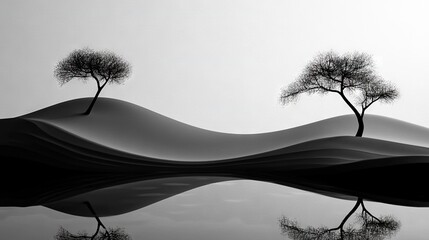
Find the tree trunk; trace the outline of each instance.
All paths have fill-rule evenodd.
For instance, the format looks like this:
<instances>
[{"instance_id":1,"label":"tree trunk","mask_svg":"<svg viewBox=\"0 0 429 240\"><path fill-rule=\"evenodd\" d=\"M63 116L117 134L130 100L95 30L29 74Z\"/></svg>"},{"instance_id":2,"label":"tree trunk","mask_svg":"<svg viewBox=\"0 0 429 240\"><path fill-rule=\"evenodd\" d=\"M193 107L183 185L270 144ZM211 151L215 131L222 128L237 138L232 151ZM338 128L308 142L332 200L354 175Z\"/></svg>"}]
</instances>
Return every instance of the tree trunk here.
<instances>
[{"instance_id":1,"label":"tree trunk","mask_svg":"<svg viewBox=\"0 0 429 240\"><path fill-rule=\"evenodd\" d=\"M85 201L84 203L89 209L95 218L96 218L97 222L97 227L96 231L91 238L91 240L95 239L95 238L98 234L100 230L100 226L104 228L108 237L109 240L111 239L110 235L107 228L103 224L98 216L90 203L91 202Z\"/></svg>"},{"instance_id":2,"label":"tree trunk","mask_svg":"<svg viewBox=\"0 0 429 240\"><path fill-rule=\"evenodd\" d=\"M340 234L341 238L339 239L343 239L344 230L344 226L347 221L354 212L358 209L359 205L361 205L363 203L363 199L359 197L356 202L354 206L350 212L346 215L338 227L330 229L327 231L331 231L339 229L340 230Z\"/></svg>"},{"instance_id":3,"label":"tree trunk","mask_svg":"<svg viewBox=\"0 0 429 240\"><path fill-rule=\"evenodd\" d=\"M342 98L351 109L354 113L357 119L358 123L358 130L355 136L358 137L362 137L364 129L363 116L364 115L361 115L353 105L341 91L340 95Z\"/></svg>"},{"instance_id":4,"label":"tree trunk","mask_svg":"<svg viewBox=\"0 0 429 240\"><path fill-rule=\"evenodd\" d=\"M363 118L362 116L357 116L358 124L359 124L357 132L355 136L358 137L362 137L364 129L364 125Z\"/></svg>"},{"instance_id":5,"label":"tree trunk","mask_svg":"<svg viewBox=\"0 0 429 240\"><path fill-rule=\"evenodd\" d=\"M85 112L84 115L89 115L95 103L95 102L97 99L102 89L103 88L98 88L98 90L96 94L88 108Z\"/></svg>"}]
</instances>

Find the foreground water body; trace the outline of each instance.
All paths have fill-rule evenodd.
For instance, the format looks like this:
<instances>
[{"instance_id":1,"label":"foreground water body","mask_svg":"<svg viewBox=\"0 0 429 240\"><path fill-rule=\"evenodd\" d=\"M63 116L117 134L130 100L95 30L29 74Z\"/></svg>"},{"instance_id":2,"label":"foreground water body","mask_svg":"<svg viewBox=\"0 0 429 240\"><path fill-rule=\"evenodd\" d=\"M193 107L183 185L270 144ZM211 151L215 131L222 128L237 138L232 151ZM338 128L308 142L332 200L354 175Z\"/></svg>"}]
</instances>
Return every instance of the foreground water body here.
<instances>
[{"instance_id":1,"label":"foreground water body","mask_svg":"<svg viewBox=\"0 0 429 240\"><path fill-rule=\"evenodd\" d=\"M349 211L353 208L355 201L339 199L271 183L248 180L230 180L210 184L195 188L167 198L136 210L115 216L100 217L104 224L108 227L121 227L134 239L164 240L169 239L181 240L214 239L256 239L290 239L280 230L279 221L283 216L296 221L303 227L311 226L316 227L325 226L329 228L337 227ZM81 217L67 214L42 206L20 208L16 207L0 207L0 227L1 239L13 239L18 240L31 239L40 240L53 239L59 228L62 227L73 233L85 231L92 234L97 226L97 221L90 217ZM375 216L391 216L400 222L400 229L389 239L426 239L429 234L428 222L429 218L429 208L408 207L365 201L365 206ZM142 193L140 197L153 197L160 192L148 194ZM174 184L164 184L166 188L180 186L181 182ZM110 201L114 204L115 199L105 198L106 202ZM353 216L348 222L352 224L356 222Z\"/></svg>"}]
</instances>

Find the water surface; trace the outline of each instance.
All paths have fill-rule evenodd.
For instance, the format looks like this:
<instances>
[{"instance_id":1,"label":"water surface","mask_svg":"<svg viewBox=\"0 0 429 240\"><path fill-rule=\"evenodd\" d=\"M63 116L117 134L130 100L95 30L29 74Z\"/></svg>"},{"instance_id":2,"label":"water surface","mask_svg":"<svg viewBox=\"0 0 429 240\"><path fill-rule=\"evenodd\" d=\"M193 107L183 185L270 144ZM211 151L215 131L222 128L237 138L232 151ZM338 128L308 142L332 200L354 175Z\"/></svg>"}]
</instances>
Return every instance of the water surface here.
<instances>
[{"instance_id":1,"label":"water surface","mask_svg":"<svg viewBox=\"0 0 429 240\"><path fill-rule=\"evenodd\" d=\"M177 194L136 210L118 215L100 218L107 227L121 227L134 239L164 240L169 239L182 240L205 239L210 240L227 239L250 240L270 239L277 240L289 238L282 234L279 225L279 219L284 216L299 222L301 226L318 226L336 227L356 203L352 200L343 200L271 183L248 180L229 180L206 184ZM92 234L97 226L96 219L89 217L83 217L67 214L42 206L20 208L16 207L0 207L0 232L3 239L31 239L40 240L53 239L60 226L73 233L84 231ZM429 230L427 222L429 218L429 208L406 207L365 201L365 206L376 216L389 215L401 222L400 230L390 239L427 239ZM141 190L141 199L158 196L146 185ZM184 185L163 183L163 191L169 192L168 188L184 187ZM103 200L114 204L117 199L107 198ZM152 191L152 195L147 193L148 190ZM136 187L140 183L132 183ZM350 224L354 221L351 217Z\"/></svg>"}]
</instances>

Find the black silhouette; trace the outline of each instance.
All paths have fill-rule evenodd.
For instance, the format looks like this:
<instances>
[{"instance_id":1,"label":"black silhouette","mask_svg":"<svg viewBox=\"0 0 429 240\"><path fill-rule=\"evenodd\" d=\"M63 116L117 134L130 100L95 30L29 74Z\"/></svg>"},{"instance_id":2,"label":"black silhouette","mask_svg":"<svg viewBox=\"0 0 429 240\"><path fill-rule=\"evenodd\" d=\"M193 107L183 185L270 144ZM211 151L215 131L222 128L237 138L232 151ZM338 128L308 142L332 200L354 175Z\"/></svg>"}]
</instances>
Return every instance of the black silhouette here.
<instances>
[{"instance_id":1,"label":"black silhouette","mask_svg":"<svg viewBox=\"0 0 429 240\"><path fill-rule=\"evenodd\" d=\"M375 73L373 61L370 55L363 53L346 54L341 56L333 52L328 52L319 55L308 64L298 79L282 91L280 99L282 104L286 104L295 100L300 94L305 93L311 94L316 93L325 94L330 92L339 94L343 100L351 109L356 116L359 126L355 136L362 137L364 129L364 124L363 120L365 112L373 103L377 101L390 102L397 98L399 94L397 89L393 86L387 83L379 76ZM357 105L361 107L360 113L357 108L350 100L350 96L346 96L346 94L351 94L355 92L360 92L355 96Z\"/></svg>"},{"instance_id":2,"label":"black silhouette","mask_svg":"<svg viewBox=\"0 0 429 240\"><path fill-rule=\"evenodd\" d=\"M107 83L121 83L131 74L131 65L113 53L108 51L95 51L88 48L83 49L75 50L67 57L61 61L60 61L55 70L55 75L60 83L62 85L74 78L79 78L85 80L92 78L96 81L98 89L96 94L88 108L84 114L89 115L101 91Z\"/></svg>"},{"instance_id":3,"label":"black silhouette","mask_svg":"<svg viewBox=\"0 0 429 240\"><path fill-rule=\"evenodd\" d=\"M362 198L358 198L355 205L349 213L347 214L338 227L333 228L321 227L316 228L312 227L303 228L299 226L297 222L289 219L283 216L279 221L282 234L286 235L290 238L296 240L308 240L313 239L324 240L324 239L328 240L338 239L342 240L351 239L363 239L380 240L393 235L400 229L400 223L390 216L383 216L379 218L372 215L365 207ZM361 226L358 228L354 228L353 225L345 226L345 224L351 216L358 208L360 205L362 209L361 214L358 214L356 223Z\"/></svg>"},{"instance_id":4,"label":"black silhouette","mask_svg":"<svg viewBox=\"0 0 429 240\"><path fill-rule=\"evenodd\" d=\"M121 228L106 228L97 215L89 202L83 202L88 208L97 221L97 227L96 232L92 235L86 234L88 233L82 232L77 234L73 234L68 231L62 227L60 227L57 233L54 237L55 240L69 240L73 239L84 240L90 239L91 240L131 240L131 237ZM100 231L100 227L104 229L104 231Z\"/></svg>"}]
</instances>

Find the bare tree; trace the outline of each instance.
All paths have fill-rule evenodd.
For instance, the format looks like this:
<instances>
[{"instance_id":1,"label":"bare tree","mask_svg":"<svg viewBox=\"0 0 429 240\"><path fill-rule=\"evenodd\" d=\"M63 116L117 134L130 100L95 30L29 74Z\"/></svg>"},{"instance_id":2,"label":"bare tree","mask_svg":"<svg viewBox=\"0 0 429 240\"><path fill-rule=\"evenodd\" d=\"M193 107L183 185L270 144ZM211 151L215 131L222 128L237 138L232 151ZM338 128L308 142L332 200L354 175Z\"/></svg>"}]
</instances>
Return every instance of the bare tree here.
<instances>
[{"instance_id":1,"label":"bare tree","mask_svg":"<svg viewBox=\"0 0 429 240\"><path fill-rule=\"evenodd\" d=\"M89 115L101 91L106 85L108 83L114 83L118 84L123 82L131 73L131 65L113 53L108 51L95 51L88 48L83 49L75 50L67 57L58 63L54 73L61 85L66 83L75 78L79 78L85 81L90 78L94 79L97 84L97 90L96 94L88 108L84 114Z\"/></svg>"},{"instance_id":2,"label":"bare tree","mask_svg":"<svg viewBox=\"0 0 429 240\"><path fill-rule=\"evenodd\" d=\"M311 227L303 228L295 221L293 221L284 216L279 221L281 230L283 234L294 240L308 240L312 239L325 240L340 239L338 240L355 239L363 239L382 240L395 234L400 229L400 223L391 216L383 216L379 218L372 215L366 208L363 202L362 198L358 198L357 202L349 213L344 218L340 224L336 228L318 227L319 228ZM346 222L359 207L360 205L362 209L361 214L358 214L356 223L361 226L356 229L353 225L345 226Z\"/></svg>"},{"instance_id":3,"label":"bare tree","mask_svg":"<svg viewBox=\"0 0 429 240\"><path fill-rule=\"evenodd\" d=\"M338 94L354 113L357 119L359 126L355 136L362 137L364 129L364 124L363 120L365 112L374 102L391 102L399 96L398 90L392 85L386 82L379 76L375 72L373 61L370 55L363 53L346 54L341 56L331 51L326 53L319 54L307 65L301 75L292 83L282 90L280 98L281 103L284 105L297 100L298 96L304 93L311 94L317 93L321 94L332 93ZM351 98L356 100L355 104L352 103Z\"/></svg>"},{"instance_id":4,"label":"bare tree","mask_svg":"<svg viewBox=\"0 0 429 240\"><path fill-rule=\"evenodd\" d=\"M131 240L131 237L121 228L106 228L104 224L103 224L90 203L88 202L83 202L88 208L92 214L96 218L97 224L97 228L94 234L91 235L85 232L80 232L76 234L72 234L67 230L62 227L60 227L57 233L54 237L55 240ZM100 229L103 228L104 230Z\"/></svg>"}]
</instances>

